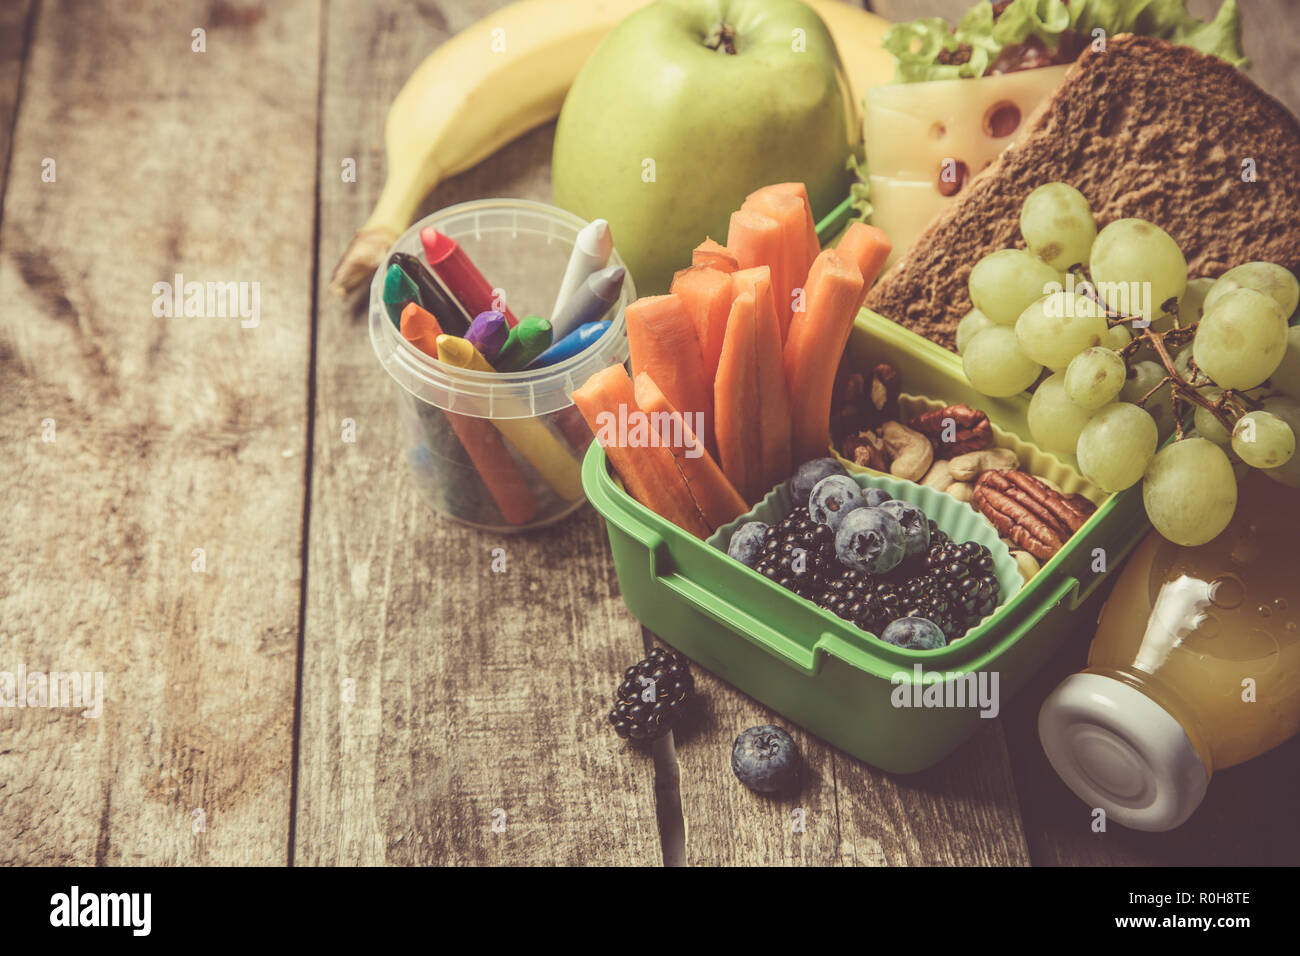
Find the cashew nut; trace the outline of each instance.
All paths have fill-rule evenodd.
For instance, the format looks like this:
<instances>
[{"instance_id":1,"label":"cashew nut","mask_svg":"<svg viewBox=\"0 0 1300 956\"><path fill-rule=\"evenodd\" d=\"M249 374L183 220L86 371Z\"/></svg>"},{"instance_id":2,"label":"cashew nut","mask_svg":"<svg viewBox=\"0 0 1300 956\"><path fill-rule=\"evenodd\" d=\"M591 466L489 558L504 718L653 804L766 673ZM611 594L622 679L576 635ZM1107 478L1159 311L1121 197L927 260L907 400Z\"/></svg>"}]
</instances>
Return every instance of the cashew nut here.
<instances>
[{"instance_id":1,"label":"cashew nut","mask_svg":"<svg viewBox=\"0 0 1300 956\"><path fill-rule=\"evenodd\" d=\"M1012 549L1010 553L1013 559L1014 559L1023 578L1027 582L1036 574L1040 567L1039 563L1035 557L1027 551L1016 549Z\"/></svg>"},{"instance_id":2,"label":"cashew nut","mask_svg":"<svg viewBox=\"0 0 1300 956\"><path fill-rule=\"evenodd\" d=\"M923 486L930 487L940 491L946 491L952 482L948 460L939 459L935 461L925 475L921 482Z\"/></svg>"},{"instance_id":3,"label":"cashew nut","mask_svg":"<svg viewBox=\"0 0 1300 956\"><path fill-rule=\"evenodd\" d=\"M973 495L973 489L971 485L967 483L954 481L945 489L947 493L958 500L969 504Z\"/></svg>"},{"instance_id":4,"label":"cashew nut","mask_svg":"<svg viewBox=\"0 0 1300 956\"><path fill-rule=\"evenodd\" d=\"M887 421L880 426L880 433L886 449L892 457L890 472L893 476L912 481L919 481L929 470L934 458L933 449L928 439L922 434L894 421Z\"/></svg>"},{"instance_id":5,"label":"cashew nut","mask_svg":"<svg viewBox=\"0 0 1300 956\"><path fill-rule=\"evenodd\" d=\"M950 473L953 479L959 481L969 481L985 471L1019 468L1020 462L1017 454L1010 448L993 447L956 456L950 460Z\"/></svg>"}]
</instances>

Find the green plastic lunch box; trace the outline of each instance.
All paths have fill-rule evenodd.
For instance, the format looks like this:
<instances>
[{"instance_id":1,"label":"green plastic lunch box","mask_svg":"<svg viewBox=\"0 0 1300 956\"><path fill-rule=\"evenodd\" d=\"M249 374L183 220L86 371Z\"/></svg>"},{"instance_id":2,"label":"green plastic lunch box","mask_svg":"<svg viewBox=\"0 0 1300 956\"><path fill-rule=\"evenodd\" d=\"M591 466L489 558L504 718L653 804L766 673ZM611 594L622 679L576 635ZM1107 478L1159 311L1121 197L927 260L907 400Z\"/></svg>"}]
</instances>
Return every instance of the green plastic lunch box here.
<instances>
[{"instance_id":1,"label":"green plastic lunch box","mask_svg":"<svg viewBox=\"0 0 1300 956\"><path fill-rule=\"evenodd\" d=\"M1027 469L1056 483L1065 493L1082 492L1099 506L1082 529L1030 579L995 610L962 638L943 648L915 652L891 646L785 589L724 554L731 529L748 516L718 530L709 541L701 541L634 500L611 473L603 449L593 441L583 461L582 478L587 497L605 520L619 583L628 609L643 625L698 664L834 746L885 771L908 773L930 767L956 749L1017 692L1060 646L1069 633L1068 618L1149 530L1138 489L1106 496L1077 474L1072 460L1044 453L1029 442L1026 396L997 399L978 394L968 385L958 355L865 309L858 315L848 348L855 367L865 369L886 360L899 371L905 392L944 404L967 404L987 412L999 443L1015 447ZM981 523L996 545L996 533L973 509L940 492L912 487L944 499L968 513L958 521ZM818 227L821 235L836 235L848 212L847 202ZM971 689L961 695L924 691L935 681ZM972 691L981 676L996 705ZM774 508L780 488L751 511ZM963 533L931 514L945 531Z\"/></svg>"}]
</instances>

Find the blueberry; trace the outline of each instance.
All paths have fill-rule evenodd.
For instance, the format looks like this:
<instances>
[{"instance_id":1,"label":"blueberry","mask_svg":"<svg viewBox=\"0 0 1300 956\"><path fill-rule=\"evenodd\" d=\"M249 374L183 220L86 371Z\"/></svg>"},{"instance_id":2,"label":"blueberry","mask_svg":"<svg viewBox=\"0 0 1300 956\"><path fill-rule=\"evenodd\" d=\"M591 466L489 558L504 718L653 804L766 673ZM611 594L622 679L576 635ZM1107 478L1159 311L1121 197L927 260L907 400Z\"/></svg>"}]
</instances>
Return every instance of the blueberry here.
<instances>
[{"instance_id":1,"label":"blueberry","mask_svg":"<svg viewBox=\"0 0 1300 956\"><path fill-rule=\"evenodd\" d=\"M910 558L923 555L928 551L930 540L929 522L925 514L920 508L899 500L889 500L880 505L881 510L887 511L897 519L903 530L905 546L905 557Z\"/></svg>"},{"instance_id":2,"label":"blueberry","mask_svg":"<svg viewBox=\"0 0 1300 956\"><path fill-rule=\"evenodd\" d=\"M875 574L883 574L892 570L902 562L905 552L903 529L896 518L882 508L863 508L852 511L843 518L836 533L835 544L836 556L846 565L860 571Z\"/></svg>"},{"instance_id":3,"label":"blueberry","mask_svg":"<svg viewBox=\"0 0 1300 956\"><path fill-rule=\"evenodd\" d=\"M946 639L940 627L928 619L920 617L905 617L894 620L887 625L879 637L885 642L905 649L928 650L946 646Z\"/></svg>"},{"instance_id":4,"label":"blueberry","mask_svg":"<svg viewBox=\"0 0 1300 956\"><path fill-rule=\"evenodd\" d=\"M868 506L873 507L877 507L886 501L892 500L892 497L882 489L871 487L864 490L864 497Z\"/></svg>"},{"instance_id":5,"label":"blueberry","mask_svg":"<svg viewBox=\"0 0 1300 956\"><path fill-rule=\"evenodd\" d=\"M817 482L810 493L808 500L808 510L811 516L817 523L827 525L834 531L838 528L845 515L855 509L863 507L865 503L861 487L848 475L831 475Z\"/></svg>"},{"instance_id":6,"label":"blueberry","mask_svg":"<svg viewBox=\"0 0 1300 956\"><path fill-rule=\"evenodd\" d=\"M790 492L792 501L798 504L806 503L813 488L823 478L833 475L847 475L847 472L837 460L827 457L808 461L799 466L790 481Z\"/></svg>"},{"instance_id":7,"label":"blueberry","mask_svg":"<svg viewBox=\"0 0 1300 956\"><path fill-rule=\"evenodd\" d=\"M748 728L736 738L732 755L732 768L738 779L748 788L761 793L789 793L798 783L803 764L801 755L794 741L786 731L772 724Z\"/></svg>"},{"instance_id":8,"label":"blueberry","mask_svg":"<svg viewBox=\"0 0 1300 956\"><path fill-rule=\"evenodd\" d=\"M766 523L758 521L750 521L743 524L733 532L727 551L729 556L752 568L760 556L769 527Z\"/></svg>"}]
</instances>

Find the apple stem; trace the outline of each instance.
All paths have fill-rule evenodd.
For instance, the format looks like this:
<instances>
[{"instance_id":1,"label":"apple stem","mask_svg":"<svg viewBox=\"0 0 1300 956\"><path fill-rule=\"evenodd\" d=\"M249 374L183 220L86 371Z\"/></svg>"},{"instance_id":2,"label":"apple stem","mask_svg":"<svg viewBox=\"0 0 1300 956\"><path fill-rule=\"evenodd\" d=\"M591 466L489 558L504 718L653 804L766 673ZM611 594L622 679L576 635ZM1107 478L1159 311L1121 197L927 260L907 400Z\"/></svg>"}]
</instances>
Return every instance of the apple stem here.
<instances>
[{"instance_id":1,"label":"apple stem","mask_svg":"<svg viewBox=\"0 0 1300 956\"><path fill-rule=\"evenodd\" d=\"M724 23L717 26L706 39L705 45L715 51L721 51L729 55L736 55L736 34L732 27Z\"/></svg>"}]
</instances>

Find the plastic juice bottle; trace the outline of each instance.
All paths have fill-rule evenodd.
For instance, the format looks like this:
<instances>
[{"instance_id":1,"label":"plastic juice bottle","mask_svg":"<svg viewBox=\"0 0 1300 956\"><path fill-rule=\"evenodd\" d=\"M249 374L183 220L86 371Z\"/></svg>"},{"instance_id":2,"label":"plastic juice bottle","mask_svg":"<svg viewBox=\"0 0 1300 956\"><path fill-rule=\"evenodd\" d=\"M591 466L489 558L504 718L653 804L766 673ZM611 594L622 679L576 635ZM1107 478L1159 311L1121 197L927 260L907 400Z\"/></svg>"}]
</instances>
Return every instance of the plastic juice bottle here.
<instances>
[{"instance_id":1,"label":"plastic juice bottle","mask_svg":"<svg viewBox=\"0 0 1300 956\"><path fill-rule=\"evenodd\" d=\"M1262 753L1300 732L1300 493L1252 470L1241 485L1237 509L1230 526L1210 543L1194 548L1177 547L1152 531L1134 554L1103 609L1085 670L1064 680L1043 705L1038 721L1041 744L1058 775L1088 806L1104 808L1108 817L1136 830L1163 831L1180 826L1200 804L1212 773Z\"/></svg>"}]
</instances>

